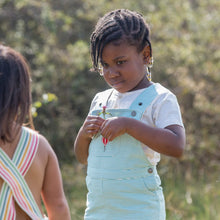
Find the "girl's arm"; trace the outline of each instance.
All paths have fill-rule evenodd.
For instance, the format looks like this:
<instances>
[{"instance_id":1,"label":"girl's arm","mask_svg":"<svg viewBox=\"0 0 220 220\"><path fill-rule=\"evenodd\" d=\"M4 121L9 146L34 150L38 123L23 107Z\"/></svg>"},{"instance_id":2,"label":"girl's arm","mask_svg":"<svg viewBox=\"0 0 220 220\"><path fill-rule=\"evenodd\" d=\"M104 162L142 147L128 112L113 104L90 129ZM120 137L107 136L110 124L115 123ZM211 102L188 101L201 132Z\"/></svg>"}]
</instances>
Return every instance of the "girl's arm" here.
<instances>
[{"instance_id":1,"label":"girl's arm","mask_svg":"<svg viewBox=\"0 0 220 220\"><path fill-rule=\"evenodd\" d=\"M76 157L79 162L83 164L87 164L88 153L89 145L92 139L92 137L98 133L100 129L100 127L104 121L105 120L100 117L96 116L88 116L79 131L74 144L74 150Z\"/></svg>"},{"instance_id":2,"label":"girl's arm","mask_svg":"<svg viewBox=\"0 0 220 220\"><path fill-rule=\"evenodd\" d=\"M87 164L88 152L89 145L92 139L91 137L88 137L84 135L83 127L81 127L75 140L74 147L74 152L77 160L81 163L86 165Z\"/></svg>"},{"instance_id":3,"label":"girl's arm","mask_svg":"<svg viewBox=\"0 0 220 220\"><path fill-rule=\"evenodd\" d=\"M103 124L101 128L101 134L110 141L111 141L118 136L127 133L133 137L149 147L155 151L169 156L178 157L182 156L185 145L185 130L182 126L176 125L171 125L165 128L160 128L152 127L142 122L135 119L123 117L111 118L106 120Z\"/></svg>"},{"instance_id":4,"label":"girl's arm","mask_svg":"<svg viewBox=\"0 0 220 220\"><path fill-rule=\"evenodd\" d=\"M48 155L48 159L45 171L44 180L42 188L42 197L47 211L48 217L51 220L69 220L71 219L68 204L64 193L61 174L57 158L54 152L49 144L46 139L41 136L40 137L40 142L39 144L43 145L45 151Z\"/></svg>"}]
</instances>

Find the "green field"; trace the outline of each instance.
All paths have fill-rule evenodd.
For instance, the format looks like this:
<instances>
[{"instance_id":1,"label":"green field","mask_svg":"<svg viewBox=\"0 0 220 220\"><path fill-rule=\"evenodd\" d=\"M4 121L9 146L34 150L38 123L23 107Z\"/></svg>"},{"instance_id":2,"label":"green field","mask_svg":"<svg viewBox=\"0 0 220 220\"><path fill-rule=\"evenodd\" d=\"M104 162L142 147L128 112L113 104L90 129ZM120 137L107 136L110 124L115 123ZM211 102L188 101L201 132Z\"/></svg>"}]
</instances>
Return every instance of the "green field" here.
<instances>
[{"instance_id":1,"label":"green field","mask_svg":"<svg viewBox=\"0 0 220 220\"><path fill-rule=\"evenodd\" d=\"M210 172L207 179L205 175L200 175L203 177L194 176L194 177L187 173L188 176L182 175L181 173L177 174L178 170L173 169L177 171L168 172L170 175L164 174L161 175L164 191L166 202L167 220L220 220L220 173L215 173ZM83 219L84 210L86 205L86 194L87 192L85 182L85 177L86 169L84 166L76 165L74 167L69 165L62 166L62 171L64 183L64 186L69 205L70 206L71 214L73 220L79 220ZM162 173L164 172L161 168ZM175 174L177 176L174 178Z\"/></svg>"}]
</instances>

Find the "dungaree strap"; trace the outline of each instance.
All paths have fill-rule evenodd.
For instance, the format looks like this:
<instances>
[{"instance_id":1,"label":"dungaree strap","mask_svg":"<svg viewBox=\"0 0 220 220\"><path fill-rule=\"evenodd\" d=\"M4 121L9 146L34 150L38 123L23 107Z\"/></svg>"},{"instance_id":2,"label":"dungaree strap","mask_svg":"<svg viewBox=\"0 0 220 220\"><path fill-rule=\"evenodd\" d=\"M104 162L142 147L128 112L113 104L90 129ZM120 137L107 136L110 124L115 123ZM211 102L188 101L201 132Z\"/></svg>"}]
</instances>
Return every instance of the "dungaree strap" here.
<instances>
[{"instance_id":1,"label":"dungaree strap","mask_svg":"<svg viewBox=\"0 0 220 220\"><path fill-rule=\"evenodd\" d=\"M155 85L154 84L150 86L145 89L133 102L130 106L130 109L139 109L137 110L143 113L144 113L144 112L149 105L150 105L157 95L157 92L155 88Z\"/></svg>"},{"instance_id":2,"label":"dungaree strap","mask_svg":"<svg viewBox=\"0 0 220 220\"><path fill-rule=\"evenodd\" d=\"M3 184L0 196L0 219L5 220L16 220L16 214L14 200L15 199L17 203L21 208L25 212L29 215L31 219L44 219L25 180L24 176L28 170L34 158L38 148L39 138L37 134L29 131L22 127L22 132L20 140L12 160L8 156L1 148L0 151L0 174L1 178L5 181Z\"/></svg>"}]
</instances>

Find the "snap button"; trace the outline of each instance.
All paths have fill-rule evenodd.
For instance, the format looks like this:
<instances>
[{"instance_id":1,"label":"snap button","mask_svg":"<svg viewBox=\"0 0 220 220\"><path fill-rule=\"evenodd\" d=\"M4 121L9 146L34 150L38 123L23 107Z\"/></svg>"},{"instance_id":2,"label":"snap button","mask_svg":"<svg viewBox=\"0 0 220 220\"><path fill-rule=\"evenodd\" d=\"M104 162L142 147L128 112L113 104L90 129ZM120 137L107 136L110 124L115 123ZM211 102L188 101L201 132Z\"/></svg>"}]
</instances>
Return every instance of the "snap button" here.
<instances>
[{"instance_id":1,"label":"snap button","mask_svg":"<svg viewBox=\"0 0 220 220\"><path fill-rule=\"evenodd\" d=\"M149 168L148 171L148 173L153 173L153 169L151 168Z\"/></svg>"},{"instance_id":2,"label":"snap button","mask_svg":"<svg viewBox=\"0 0 220 220\"><path fill-rule=\"evenodd\" d=\"M136 116L136 111L132 111L131 114L133 117Z\"/></svg>"}]
</instances>

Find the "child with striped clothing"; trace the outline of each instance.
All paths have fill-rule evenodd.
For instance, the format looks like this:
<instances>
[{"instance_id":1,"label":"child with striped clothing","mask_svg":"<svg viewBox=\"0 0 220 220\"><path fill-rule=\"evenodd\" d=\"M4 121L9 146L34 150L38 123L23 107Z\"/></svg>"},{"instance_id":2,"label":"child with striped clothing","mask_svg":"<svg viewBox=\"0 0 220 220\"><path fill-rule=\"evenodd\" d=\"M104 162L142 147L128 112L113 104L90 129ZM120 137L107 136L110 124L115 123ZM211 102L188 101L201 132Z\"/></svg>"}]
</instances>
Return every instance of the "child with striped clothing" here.
<instances>
[{"instance_id":1,"label":"child with striped clothing","mask_svg":"<svg viewBox=\"0 0 220 220\"><path fill-rule=\"evenodd\" d=\"M53 150L47 140L33 129L33 124L30 110L31 104L30 75L27 63L21 54L9 47L0 45L0 219L3 220L45 219L56 220L70 220L70 215L69 208L64 194L61 176L57 158ZM27 116L29 118L29 122L32 128L26 128L23 124ZM44 215L42 207L42 199L47 212L48 218Z\"/></svg>"}]
</instances>

